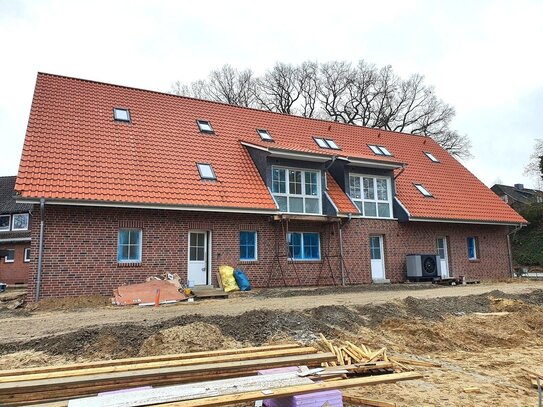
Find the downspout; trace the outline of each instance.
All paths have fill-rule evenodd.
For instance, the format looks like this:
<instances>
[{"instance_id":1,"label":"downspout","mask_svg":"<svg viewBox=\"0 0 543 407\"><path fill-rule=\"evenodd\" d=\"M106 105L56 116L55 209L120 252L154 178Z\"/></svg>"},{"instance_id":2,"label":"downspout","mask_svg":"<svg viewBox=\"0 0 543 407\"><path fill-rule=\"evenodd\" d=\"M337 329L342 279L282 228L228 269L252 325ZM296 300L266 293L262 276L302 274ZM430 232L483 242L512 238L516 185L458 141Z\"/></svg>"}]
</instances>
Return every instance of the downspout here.
<instances>
[{"instance_id":1,"label":"downspout","mask_svg":"<svg viewBox=\"0 0 543 407\"><path fill-rule=\"evenodd\" d=\"M40 297L41 283L42 272L43 260L44 233L44 219L45 203L45 199L41 197L40 202L40 226L39 245L38 260L38 264L36 284L36 290L35 301L38 302Z\"/></svg>"},{"instance_id":2,"label":"downspout","mask_svg":"<svg viewBox=\"0 0 543 407\"><path fill-rule=\"evenodd\" d=\"M343 242L342 231L342 227L344 226L341 222L339 225L339 241L340 257L341 261L340 262L341 280L342 286L346 286L345 276L344 259ZM350 221L352 216L349 212L348 217L348 221Z\"/></svg>"},{"instance_id":3,"label":"downspout","mask_svg":"<svg viewBox=\"0 0 543 407\"><path fill-rule=\"evenodd\" d=\"M523 224L519 224L517 227L507 234L507 242L508 252L509 262L511 277L514 277L513 261L512 254L512 249L510 240L510 236L515 233L522 229L524 226Z\"/></svg>"}]
</instances>

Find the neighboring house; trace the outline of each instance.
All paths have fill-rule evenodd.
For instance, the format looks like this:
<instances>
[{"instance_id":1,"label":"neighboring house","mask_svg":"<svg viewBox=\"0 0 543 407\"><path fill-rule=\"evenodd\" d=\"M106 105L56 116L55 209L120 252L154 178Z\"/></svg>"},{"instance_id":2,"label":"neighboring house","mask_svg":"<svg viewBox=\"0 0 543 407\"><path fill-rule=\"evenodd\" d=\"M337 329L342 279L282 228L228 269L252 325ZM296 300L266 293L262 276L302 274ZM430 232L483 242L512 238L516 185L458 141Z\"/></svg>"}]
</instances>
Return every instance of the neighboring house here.
<instances>
[{"instance_id":1,"label":"neighboring house","mask_svg":"<svg viewBox=\"0 0 543 407\"><path fill-rule=\"evenodd\" d=\"M543 203L543 191L525 188L523 184L516 184L513 186L499 184L495 184L490 189L504 201L516 210L521 210L534 203Z\"/></svg>"},{"instance_id":2,"label":"neighboring house","mask_svg":"<svg viewBox=\"0 0 543 407\"><path fill-rule=\"evenodd\" d=\"M6 177L0 177L0 251L6 255L0 258L0 282L11 284L22 284L27 283L29 274L31 254L30 243L31 212L32 204L26 204L16 203L14 189L16 180L16 176L8 176Z\"/></svg>"},{"instance_id":3,"label":"neighboring house","mask_svg":"<svg viewBox=\"0 0 543 407\"><path fill-rule=\"evenodd\" d=\"M414 253L438 253L444 275L463 275L469 278L496 278L511 275L506 234L526 221L430 138L269 112L143 90L41 73L38 75L16 187L19 202L33 204L37 219L43 219L43 236L37 220L32 227L32 263L29 287L32 298L39 288L41 297L102 293L107 295L119 284L142 282L147 276L173 271L194 284L216 284L216 271L221 263L243 268L254 286L307 285L384 281L399 282L406 280L406 255ZM40 236L43 240L42 269L38 265Z\"/></svg>"}]
</instances>

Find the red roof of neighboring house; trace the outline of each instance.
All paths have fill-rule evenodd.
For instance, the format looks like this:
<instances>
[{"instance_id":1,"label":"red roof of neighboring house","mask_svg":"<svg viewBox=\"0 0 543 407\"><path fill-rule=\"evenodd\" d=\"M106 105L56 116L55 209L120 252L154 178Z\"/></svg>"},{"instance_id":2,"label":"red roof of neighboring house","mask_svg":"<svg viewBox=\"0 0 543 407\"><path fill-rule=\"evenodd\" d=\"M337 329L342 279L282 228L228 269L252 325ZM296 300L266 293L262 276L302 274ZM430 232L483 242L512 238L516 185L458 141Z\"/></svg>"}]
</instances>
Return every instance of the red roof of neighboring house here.
<instances>
[{"instance_id":1,"label":"red roof of neighboring house","mask_svg":"<svg viewBox=\"0 0 543 407\"><path fill-rule=\"evenodd\" d=\"M263 111L149 91L41 73L38 77L17 181L16 190L25 198L118 202L138 204L228 208L277 211L274 202L242 141L260 146L302 152L336 155L389 163L405 163L406 167L396 180L397 197L413 218L514 223L526 222L521 217L430 138ZM329 193L340 212L349 213L357 209L329 175ZM196 167L196 162L212 164L218 181L202 181ZM130 108L131 123L120 123L113 120L113 107ZM327 150L317 147L314 136L333 139L342 150ZM200 133L196 124L197 118L210 121L215 131L214 136ZM394 157L374 156L367 144L384 145ZM275 142L262 142L256 128L268 130ZM413 183L422 183L435 198L424 198ZM431 152L441 163L432 163L423 151Z\"/></svg>"}]
</instances>

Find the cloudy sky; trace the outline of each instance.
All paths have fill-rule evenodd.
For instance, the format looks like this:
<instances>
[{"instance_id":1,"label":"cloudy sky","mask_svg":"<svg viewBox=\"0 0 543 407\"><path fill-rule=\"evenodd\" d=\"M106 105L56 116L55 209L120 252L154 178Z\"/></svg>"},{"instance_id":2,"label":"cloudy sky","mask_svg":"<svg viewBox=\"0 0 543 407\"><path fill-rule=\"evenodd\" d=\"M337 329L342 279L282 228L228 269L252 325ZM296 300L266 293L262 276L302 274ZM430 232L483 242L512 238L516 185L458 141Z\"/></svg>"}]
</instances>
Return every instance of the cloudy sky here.
<instances>
[{"instance_id":1,"label":"cloudy sky","mask_svg":"<svg viewBox=\"0 0 543 407\"><path fill-rule=\"evenodd\" d=\"M365 60L380 66L389 64L403 77L417 72L425 75L427 84L434 85L437 95L456 108L458 114L452 126L471 137L474 158L463 163L489 187L498 179L507 184L523 182L527 185L535 184L522 173L537 138L543 138L541 122L543 118L543 1L461 1L355 1L351 2L285 1L264 2L252 1L80 1L32 1L0 0L0 175L16 175L37 72L46 72L166 92L175 80L187 82L204 77L210 70L228 63L238 68L250 68L259 75L276 62L298 63L305 60Z\"/></svg>"}]
</instances>

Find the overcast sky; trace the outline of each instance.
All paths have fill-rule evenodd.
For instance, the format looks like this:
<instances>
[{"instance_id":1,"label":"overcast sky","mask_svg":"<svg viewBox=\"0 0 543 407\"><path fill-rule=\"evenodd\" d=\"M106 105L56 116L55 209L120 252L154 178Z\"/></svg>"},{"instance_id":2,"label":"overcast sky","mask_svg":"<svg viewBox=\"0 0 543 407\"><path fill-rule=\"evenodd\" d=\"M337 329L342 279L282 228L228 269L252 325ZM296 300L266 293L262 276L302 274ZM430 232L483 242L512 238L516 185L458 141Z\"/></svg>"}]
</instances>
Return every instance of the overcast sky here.
<instances>
[{"instance_id":1,"label":"overcast sky","mask_svg":"<svg viewBox=\"0 0 543 407\"><path fill-rule=\"evenodd\" d=\"M241 69L250 68L259 75L276 62L298 63L305 60L346 60L355 62L362 59L380 66L389 64L402 76L418 73L425 75L427 84L434 85L438 96L456 108L457 116L452 126L471 137L473 158L463 163L489 187L498 179L507 184L520 182L534 186L533 180L523 176L523 169L533 149L534 139L543 137L541 121L543 117L543 1L355 1L351 2L285 1L120 1L32 1L0 0L0 175L11 175L17 172L37 71L45 72L167 92L175 80L187 82L204 77L209 71L226 63Z\"/></svg>"}]
</instances>

